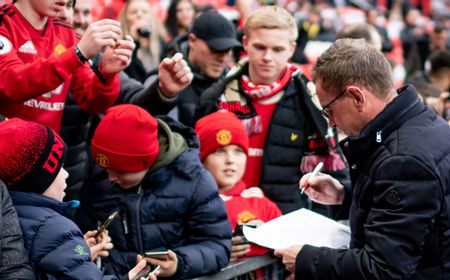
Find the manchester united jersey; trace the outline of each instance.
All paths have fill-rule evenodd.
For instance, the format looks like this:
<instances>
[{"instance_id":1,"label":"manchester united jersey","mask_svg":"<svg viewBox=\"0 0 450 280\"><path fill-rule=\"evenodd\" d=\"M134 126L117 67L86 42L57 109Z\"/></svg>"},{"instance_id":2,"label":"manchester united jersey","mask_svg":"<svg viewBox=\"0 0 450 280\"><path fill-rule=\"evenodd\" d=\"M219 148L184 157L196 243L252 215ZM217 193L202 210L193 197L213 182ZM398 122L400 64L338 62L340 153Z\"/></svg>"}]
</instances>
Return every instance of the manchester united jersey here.
<instances>
[{"instance_id":1,"label":"manchester united jersey","mask_svg":"<svg viewBox=\"0 0 450 280\"><path fill-rule=\"evenodd\" d=\"M77 42L74 32L70 25L60 19L48 18L44 30L36 30L20 13L13 4L0 6L0 114L10 118L17 117L47 125L59 132L65 100L70 89L80 107L93 113L103 113L108 107L112 105L118 96L119 86L118 76L114 75L109 78L107 85L103 84L94 74L87 64L83 64L75 54L74 47Z\"/></svg>"}]
</instances>

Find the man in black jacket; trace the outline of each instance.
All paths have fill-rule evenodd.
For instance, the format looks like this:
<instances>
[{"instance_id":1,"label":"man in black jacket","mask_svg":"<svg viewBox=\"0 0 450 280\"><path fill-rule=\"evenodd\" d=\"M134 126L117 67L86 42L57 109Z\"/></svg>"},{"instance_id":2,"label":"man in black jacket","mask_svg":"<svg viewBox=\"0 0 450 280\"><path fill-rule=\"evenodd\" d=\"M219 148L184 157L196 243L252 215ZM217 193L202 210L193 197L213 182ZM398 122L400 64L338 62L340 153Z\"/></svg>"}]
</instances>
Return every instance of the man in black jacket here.
<instances>
[{"instance_id":1,"label":"man in black jacket","mask_svg":"<svg viewBox=\"0 0 450 280\"><path fill-rule=\"evenodd\" d=\"M309 198L320 203L341 205L338 216L350 216L351 237L349 249L335 249L305 245L297 245L275 251L275 255L281 257L288 270L295 274L295 278L304 280L313 279L450 279L450 240L448 236L450 229L450 126L421 102L414 87L410 85L395 90L389 64L384 55L361 39L339 39L318 60L313 70L318 95L323 108L322 113L328 117L330 126L336 126L350 136L342 141L341 146L351 168L350 174L352 185L343 185L328 175L320 174L309 180L309 173L300 180L300 187L305 189Z\"/></svg>"},{"instance_id":2,"label":"man in black jacket","mask_svg":"<svg viewBox=\"0 0 450 280\"><path fill-rule=\"evenodd\" d=\"M249 58L240 62L228 73L227 77L204 92L200 98L195 117L199 118L218 110L226 110L234 112L242 121L249 135L250 144L246 170L243 179L248 187L259 186L268 198L275 202L283 213L290 212L305 207L324 213L328 209L316 207L299 193L298 182L302 174L313 170L321 160L324 164L324 171L344 175L346 166L335 150L335 136L332 129L328 130L326 121L317 106L318 102L314 94L307 89L307 80L294 65L287 64L293 53L298 32L295 20L285 9L273 6L267 6L257 10L247 19L244 31L243 44Z\"/></svg>"}]
</instances>

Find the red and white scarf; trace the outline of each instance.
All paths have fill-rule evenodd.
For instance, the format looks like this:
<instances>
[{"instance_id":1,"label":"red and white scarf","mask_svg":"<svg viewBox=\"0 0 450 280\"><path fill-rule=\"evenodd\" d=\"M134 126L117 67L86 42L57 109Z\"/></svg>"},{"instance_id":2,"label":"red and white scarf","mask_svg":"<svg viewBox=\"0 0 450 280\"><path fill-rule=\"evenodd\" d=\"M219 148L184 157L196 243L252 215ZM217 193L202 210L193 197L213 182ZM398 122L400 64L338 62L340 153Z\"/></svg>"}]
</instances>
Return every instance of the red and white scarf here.
<instances>
[{"instance_id":1,"label":"red and white scarf","mask_svg":"<svg viewBox=\"0 0 450 280\"><path fill-rule=\"evenodd\" d=\"M280 74L277 80L268 85L260 85L252 83L247 75L242 75L240 80L243 91L250 96L251 99L255 101L262 101L274 96L284 88L287 84L292 76L298 69L294 66L288 63L283 69Z\"/></svg>"}]
</instances>

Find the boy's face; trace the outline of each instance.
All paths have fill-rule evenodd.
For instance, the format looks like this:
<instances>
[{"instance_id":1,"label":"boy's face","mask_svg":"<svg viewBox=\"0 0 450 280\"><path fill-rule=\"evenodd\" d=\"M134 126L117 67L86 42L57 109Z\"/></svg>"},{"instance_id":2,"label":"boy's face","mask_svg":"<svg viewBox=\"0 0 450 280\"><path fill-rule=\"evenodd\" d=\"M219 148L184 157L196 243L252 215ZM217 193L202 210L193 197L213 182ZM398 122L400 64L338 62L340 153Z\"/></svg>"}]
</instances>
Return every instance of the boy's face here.
<instances>
[{"instance_id":1,"label":"boy's face","mask_svg":"<svg viewBox=\"0 0 450 280\"><path fill-rule=\"evenodd\" d=\"M219 192L224 192L228 190L233 187L236 183L240 181L245 171L245 168L247 157L244 150L240 146L234 145L229 145L224 147L216 149L215 151L207 156L203 163L206 169L209 170L215 179L219 187Z\"/></svg>"},{"instance_id":2,"label":"boy's face","mask_svg":"<svg viewBox=\"0 0 450 280\"><path fill-rule=\"evenodd\" d=\"M129 189L139 184L145 176L148 171L148 169L142 170L144 171L132 172L123 172L107 169L108 175L108 180L119 185L122 189Z\"/></svg>"},{"instance_id":3,"label":"boy's face","mask_svg":"<svg viewBox=\"0 0 450 280\"><path fill-rule=\"evenodd\" d=\"M46 17L50 16L52 17L56 17L61 13L65 12L66 6L68 0L37 0L33 1L30 1L31 5L33 9L38 15L42 17Z\"/></svg>"},{"instance_id":4,"label":"boy's face","mask_svg":"<svg viewBox=\"0 0 450 280\"><path fill-rule=\"evenodd\" d=\"M290 32L285 29L270 29L261 28L248 31L248 36L243 36L243 41L244 49L247 51L249 59L249 75L250 81L256 84L263 84L267 85L277 80L282 70L292 55L296 44L290 41Z\"/></svg>"},{"instance_id":5,"label":"boy's face","mask_svg":"<svg viewBox=\"0 0 450 280\"><path fill-rule=\"evenodd\" d=\"M65 196L65 192L64 191L67 185L66 184L66 180L68 177L68 172L63 168L61 168L57 176L53 182L45 191L42 195L52 198L58 201L62 201L64 196Z\"/></svg>"}]
</instances>

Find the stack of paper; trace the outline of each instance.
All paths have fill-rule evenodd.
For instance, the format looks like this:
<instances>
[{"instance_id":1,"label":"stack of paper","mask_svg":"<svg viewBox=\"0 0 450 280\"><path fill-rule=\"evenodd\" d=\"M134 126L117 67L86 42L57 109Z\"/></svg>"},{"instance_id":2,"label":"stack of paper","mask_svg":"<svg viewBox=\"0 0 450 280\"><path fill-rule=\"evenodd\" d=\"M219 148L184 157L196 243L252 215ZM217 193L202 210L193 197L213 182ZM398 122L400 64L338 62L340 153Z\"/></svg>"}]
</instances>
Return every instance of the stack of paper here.
<instances>
[{"instance_id":1,"label":"stack of paper","mask_svg":"<svg viewBox=\"0 0 450 280\"><path fill-rule=\"evenodd\" d=\"M251 242L267 248L274 249L284 248L293 245L300 245L307 244L317 246L323 246L333 248L348 248L350 239L350 228L331 219L306 209L302 209L292 212L270 221L257 228L253 228L244 226L243 231L246 238Z\"/></svg>"}]
</instances>

